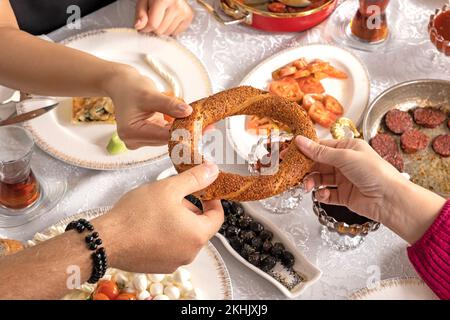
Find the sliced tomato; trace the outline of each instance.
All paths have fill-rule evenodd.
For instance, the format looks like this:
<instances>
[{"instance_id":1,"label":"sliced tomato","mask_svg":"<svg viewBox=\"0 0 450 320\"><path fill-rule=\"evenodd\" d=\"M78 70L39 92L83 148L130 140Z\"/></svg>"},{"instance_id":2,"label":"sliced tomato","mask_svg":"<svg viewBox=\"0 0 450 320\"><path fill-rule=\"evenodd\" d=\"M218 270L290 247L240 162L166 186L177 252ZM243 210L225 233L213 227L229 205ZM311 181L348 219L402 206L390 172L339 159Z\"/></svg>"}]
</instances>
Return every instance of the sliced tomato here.
<instances>
[{"instance_id":1,"label":"sliced tomato","mask_svg":"<svg viewBox=\"0 0 450 320\"><path fill-rule=\"evenodd\" d=\"M302 100L302 105L304 109L308 111L311 106L318 101L321 102L324 98L325 97L321 94L305 94Z\"/></svg>"},{"instance_id":2,"label":"sliced tomato","mask_svg":"<svg viewBox=\"0 0 450 320\"><path fill-rule=\"evenodd\" d=\"M269 87L269 91L274 94L278 96L287 98L293 101L300 101L303 97L303 93L300 89L299 84L294 79L290 78L285 78L281 80L272 81Z\"/></svg>"},{"instance_id":3,"label":"sliced tomato","mask_svg":"<svg viewBox=\"0 0 450 320\"><path fill-rule=\"evenodd\" d=\"M116 298L115 300L137 300L136 295L131 293L120 293Z\"/></svg>"},{"instance_id":4,"label":"sliced tomato","mask_svg":"<svg viewBox=\"0 0 450 320\"><path fill-rule=\"evenodd\" d=\"M325 109L333 113L338 116L342 116L344 113L344 109L342 105L340 104L338 100L333 97L329 95L326 95L324 99L324 103Z\"/></svg>"},{"instance_id":5,"label":"sliced tomato","mask_svg":"<svg viewBox=\"0 0 450 320\"><path fill-rule=\"evenodd\" d=\"M108 296L102 293L94 293L92 297L92 300L111 300Z\"/></svg>"},{"instance_id":6,"label":"sliced tomato","mask_svg":"<svg viewBox=\"0 0 450 320\"><path fill-rule=\"evenodd\" d=\"M302 69L294 73L292 77L295 79L307 77L311 75L311 72L309 70L305 69Z\"/></svg>"},{"instance_id":7,"label":"sliced tomato","mask_svg":"<svg viewBox=\"0 0 450 320\"><path fill-rule=\"evenodd\" d=\"M164 114L164 120L170 123L172 123L175 119L172 117L168 115Z\"/></svg>"},{"instance_id":8,"label":"sliced tomato","mask_svg":"<svg viewBox=\"0 0 450 320\"><path fill-rule=\"evenodd\" d=\"M299 59L298 59L292 62L292 66L293 65L299 70L306 68L308 64L305 58L301 58Z\"/></svg>"},{"instance_id":9,"label":"sliced tomato","mask_svg":"<svg viewBox=\"0 0 450 320\"><path fill-rule=\"evenodd\" d=\"M114 281L108 280L101 280L100 282L99 280L97 287L95 291L95 294L103 294L107 296L110 300L114 300L119 294L119 289L117 285Z\"/></svg>"},{"instance_id":10,"label":"sliced tomato","mask_svg":"<svg viewBox=\"0 0 450 320\"><path fill-rule=\"evenodd\" d=\"M340 79L347 79L348 77L346 73L335 68L331 66L328 66L327 68L323 70L329 77Z\"/></svg>"},{"instance_id":11,"label":"sliced tomato","mask_svg":"<svg viewBox=\"0 0 450 320\"><path fill-rule=\"evenodd\" d=\"M309 93L314 93L321 94L325 92L325 90L320 81L311 76L303 78L297 79L299 86L301 91L306 94Z\"/></svg>"},{"instance_id":12,"label":"sliced tomato","mask_svg":"<svg viewBox=\"0 0 450 320\"><path fill-rule=\"evenodd\" d=\"M328 77L328 74L324 72L317 72L315 73L314 74L314 78L320 81L321 80L322 80Z\"/></svg>"},{"instance_id":13,"label":"sliced tomato","mask_svg":"<svg viewBox=\"0 0 450 320\"><path fill-rule=\"evenodd\" d=\"M285 13L286 11L286 5L282 3L278 2L269 3L267 7L270 12L281 13Z\"/></svg>"},{"instance_id":14,"label":"sliced tomato","mask_svg":"<svg viewBox=\"0 0 450 320\"><path fill-rule=\"evenodd\" d=\"M336 121L337 117L335 114L325 109L324 105L321 102L317 101L317 102L313 104L310 108L308 112L308 114L313 121L318 124L326 128L329 128Z\"/></svg>"},{"instance_id":15,"label":"sliced tomato","mask_svg":"<svg viewBox=\"0 0 450 320\"><path fill-rule=\"evenodd\" d=\"M308 64L307 69L312 73L322 72L325 69L329 67L329 63L326 62L318 59L317 59L315 60L314 60Z\"/></svg>"}]
</instances>

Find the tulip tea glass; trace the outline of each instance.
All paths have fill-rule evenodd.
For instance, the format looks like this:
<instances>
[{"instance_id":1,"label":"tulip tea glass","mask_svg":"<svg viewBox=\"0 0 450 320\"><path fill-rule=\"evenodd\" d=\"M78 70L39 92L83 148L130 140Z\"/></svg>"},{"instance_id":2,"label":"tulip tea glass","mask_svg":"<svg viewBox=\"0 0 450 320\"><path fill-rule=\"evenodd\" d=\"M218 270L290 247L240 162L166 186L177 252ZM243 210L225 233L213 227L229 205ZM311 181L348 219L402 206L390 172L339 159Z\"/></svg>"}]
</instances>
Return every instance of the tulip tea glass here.
<instances>
[{"instance_id":1,"label":"tulip tea glass","mask_svg":"<svg viewBox=\"0 0 450 320\"><path fill-rule=\"evenodd\" d=\"M61 198L66 190L66 185L65 181L51 181L47 179L40 179L33 170L31 165L31 161L34 149L34 142L32 137L24 128L17 126L0 127L0 227L14 227L24 224L42 214L51 210Z\"/></svg>"},{"instance_id":2,"label":"tulip tea glass","mask_svg":"<svg viewBox=\"0 0 450 320\"><path fill-rule=\"evenodd\" d=\"M312 191L313 210L322 226L321 233L321 237L324 243L334 249L340 251L346 251L355 249L362 244L369 233L375 231L380 227L379 223L357 214L343 206L330 205L319 202L316 197L316 193L320 188L320 187Z\"/></svg>"},{"instance_id":3,"label":"tulip tea glass","mask_svg":"<svg viewBox=\"0 0 450 320\"><path fill-rule=\"evenodd\" d=\"M393 50L402 44L392 40L393 30L389 25L387 21L395 21L391 16L393 12L396 14L397 8L391 10L390 15L387 11L390 0L349 0L343 2L336 10L327 24L325 34L337 43L341 45L345 45L352 48L365 51L377 51L378 53Z\"/></svg>"}]
</instances>

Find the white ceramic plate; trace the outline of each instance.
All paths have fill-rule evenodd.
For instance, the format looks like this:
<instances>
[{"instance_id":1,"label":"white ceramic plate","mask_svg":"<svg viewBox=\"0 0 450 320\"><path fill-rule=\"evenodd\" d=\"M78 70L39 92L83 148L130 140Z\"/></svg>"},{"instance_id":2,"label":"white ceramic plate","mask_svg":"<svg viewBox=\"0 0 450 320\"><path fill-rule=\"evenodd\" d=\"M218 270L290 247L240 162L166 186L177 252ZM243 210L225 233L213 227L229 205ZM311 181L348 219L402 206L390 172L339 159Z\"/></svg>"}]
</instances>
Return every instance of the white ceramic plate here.
<instances>
[{"instance_id":1,"label":"white ceramic plate","mask_svg":"<svg viewBox=\"0 0 450 320\"><path fill-rule=\"evenodd\" d=\"M170 70L180 82L185 101L189 103L210 95L212 91L211 83L206 70L200 61L188 50L172 38L162 38L146 34L139 33L132 29L104 29L81 34L63 41L66 46L87 52L107 60L119 62L131 65L153 80L161 91L170 91L168 84L155 73L145 62L144 55L149 54L156 58ZM101 124L71 124L71 99L61 99L61 105L55 110L41 117L28 122L25 126L32 133L38 146L54 157L76 166L101 170L112 170L138 166L163 158L168 154L167 146L155 147L147 147L115 156L110 155L106 150L106 146L115 129L115 125ZM32 105L24 106L19 112L29 111L40 106Z\"/></svg>"},{"instance_id":2,"label":"white ceramic plate","mask_svg":"<svg viewBox=\"0 0 450 320\"><path fill-rule=\"evenodd\" d=\"M249 85L266 91L273 71L299 58L304 57L309 61L315 59L321 59L331 63L331 65L347 73L348 79L343 80L327 78L321 81L327 93L331 95L341 102L345 110L344 117L351 118L356 124L360 121L368 103L370 92L370 82L367 70L361 61L349 51L335 46L323 44L312 44L293 48L289 48L280 52L265 60L251 71L242 81L239 85ZM246 116L235 116L227 119L227 134L230 141L236 151L242 158L247 159L253 145L257 143L259 137L249 133L245 130L245 120ZM329 130L320 126L316 125L317 133L320 139L331 138Z\"/></svg>"},{"instance_id":3,"label":"white ceramic plate","mask_svg":"<svg viewBox=\"0 0 450 320\"><path fill-rule=\"evenodd\" d=\"M226 238L218 232L216 236L222 243L227 250L239 261L244 265L274 285L286 296L290 298L294 298L297 297L321 277L322 273L317 267L312 264L284 234L277 226L262 214L258 213L258 211L253 209L250 203L242 203L246 214L252 217L273 233L275 242L281 242L285 247L289 251L295 256L295 264L293 269L305 279L289 291L285 286L265 272L251 264L238 254L230 245ZM172 167L163 171L158 175L157 180L160 180L177 174L176 169Z\"/></svg>"},{"instance_id":4,"label":"white ceramic plate","mask_svg":"<svg viewBox=\"0 0 450 320\"><path fill-rule=\"evenodd\" d=\"M213 300L233 300L233 295L230 276L222 258L212 243L209 242L199 253L193 262L185 267L191 274L192 283L195 288L199 288L203 292L204 299ZM84 218L89 220L97 217L107 212L111 207L104 207L106 208L93 209L64 219L54 225L53 227L63 227L58 229L64 230L65 226L70 222L77 219ZM48 234L50 229L47 229L41 233Z\"/></svg>"},{"instance_id":5,"label":"white ceramic plate","mask_svg":"<svg viewBox=\"0 0 450 320\"><path fill-rule=\"evenodd\" d=\"M372 289L364 288L356 292L350 296L350 299L355 300L438 300L438 298L422 280L418 278L394 278L380 281L379 286Z\"/></svg>"}]
</instances>

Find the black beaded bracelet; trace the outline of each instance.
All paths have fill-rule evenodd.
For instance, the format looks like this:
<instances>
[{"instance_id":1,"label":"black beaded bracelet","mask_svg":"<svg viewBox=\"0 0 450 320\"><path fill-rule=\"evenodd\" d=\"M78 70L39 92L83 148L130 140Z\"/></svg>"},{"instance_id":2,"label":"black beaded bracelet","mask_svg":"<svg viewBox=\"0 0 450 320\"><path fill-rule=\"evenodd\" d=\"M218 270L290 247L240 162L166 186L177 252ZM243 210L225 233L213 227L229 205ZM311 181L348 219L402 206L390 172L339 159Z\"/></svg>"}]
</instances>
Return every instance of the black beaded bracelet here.
<instances>
[{"instance_id":1,"label":"black beaded bracelet","mask_svg":"<svg viewBox=\"0 0 450 320\"><path fill-rule=\"evenodd\" d=\"M85 237L85 241L88 249L94 251L91 255L93 262L93 267L91 275L89 279L88 278L88 283L94 284L100 280L105 274L108 267L108 261L104 247L97 248L102 245L102 241L99 237L99 233L95 231L93 226L90 222L85 219L78 219L80 220L73 221L68 224L65 231L73 230L77 230L78 233L81 233L87 230L91 232L88 236Z\"/></svg>"}]
</instances>

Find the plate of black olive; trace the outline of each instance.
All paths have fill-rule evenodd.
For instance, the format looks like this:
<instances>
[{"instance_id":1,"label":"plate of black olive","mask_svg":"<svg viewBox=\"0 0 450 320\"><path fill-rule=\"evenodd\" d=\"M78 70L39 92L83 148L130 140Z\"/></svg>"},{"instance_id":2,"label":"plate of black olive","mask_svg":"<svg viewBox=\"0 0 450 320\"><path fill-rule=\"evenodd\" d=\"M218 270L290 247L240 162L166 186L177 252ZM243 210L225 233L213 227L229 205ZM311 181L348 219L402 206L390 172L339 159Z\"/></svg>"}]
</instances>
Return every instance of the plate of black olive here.
<instances>
[{"instance_id":1,"label":"plate of black olive","mask_svg":"<svg viewBox=\"0 0 450 320\"><path fill-rule=\"evenodd\" d=\"M225 220L216 236L230 253L240 262L273 284L285 295L290 298L294 298L298 296L308 287L318 280L321 276L322 272L308 260L288 238L268 219L256 210L248 203L242 203L225 200L221 200L225 216ZM164 171L158 176L158 180L177 174L173 167ZM202 202L191 194L185 198L202 210Z\"/></svg>"},{"instance_id":2,"label":"plate of black olive","mask_svg":"<svg viewBox=\"0 0 450 320\"><path fill-rule=\"evenodd\" d=\"M233 256L243 264L273 284L284 294L290 298L297 297L309 286L320 278L322 272L304 257L301 253L272 222L260 215L248 204L222 200L222 204L225 215L225 221L216 236ZM190 194L186 198L201 209L201 202Z\"/></svg>"}]
</instances>

